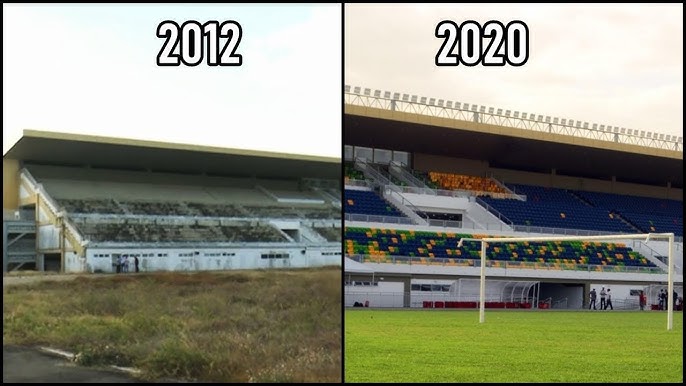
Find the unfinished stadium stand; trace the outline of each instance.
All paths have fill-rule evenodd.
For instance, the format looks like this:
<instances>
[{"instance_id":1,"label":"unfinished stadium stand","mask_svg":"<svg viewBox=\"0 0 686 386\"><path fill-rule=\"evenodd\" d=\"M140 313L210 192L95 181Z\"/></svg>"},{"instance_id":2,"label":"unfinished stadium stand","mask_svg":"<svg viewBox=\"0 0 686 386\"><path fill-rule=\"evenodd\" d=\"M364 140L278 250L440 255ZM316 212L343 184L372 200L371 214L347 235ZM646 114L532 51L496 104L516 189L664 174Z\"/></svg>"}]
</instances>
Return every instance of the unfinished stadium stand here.
<instances>
[{"instance_id":1,"label":"unfinished stadium stand","mask_svg":"<svg viewBox=\"0 0 686 386\"><path fill-rule=\"evenodd\" d=\"M120 139L27 131L10 153L20 159L3 160L6 170L10 164L19 184L13 192L20 204L35 210L37 223L35 255L46 255L35 259L36 269L43 270L43 258L57 261L57 270L76 272L112 271L111 259L123 254L140 255L145 270L251 268L281 266L301 267L340 263L341 217L340 164L336 159L280 158L271 153L246 153L203 148L179 149L176 145L131 141L123 145ZM56 152L42 151L44 147Z\"/></svg>"},{"instance_id":2,"label":"unfinished stadium stand","mask_svg":"<svg viewBox=\"0 0 686 386\"><path fill-rule=\"evenodd\" d=\"M100 179L104 171L37 165L29 165L27 169L47 190L93 241L160 242L195 242L203 240L210 242L282 242L289 241L268 223L268 219L340 219L340 211L307 193L299 191L293 182L288 190L285 182L259 181L260 189L252 188L252 182L240 179L214 178L209 186L203 186L196 178L180 175L158 175L136 172L108 171L108 180ZM297 204L274 205L269 193L298 200ZM176 224L145 216L176 217L187 224ZM253 221L234 221L229 225L220 224L217 219L253 219ZM119 215L116 219L105 216L100 219L96 215ZM202 217L207 224L199 224L195 217ZM86 194L93 198L75 198Z\"/></svg>"}]
</instances>

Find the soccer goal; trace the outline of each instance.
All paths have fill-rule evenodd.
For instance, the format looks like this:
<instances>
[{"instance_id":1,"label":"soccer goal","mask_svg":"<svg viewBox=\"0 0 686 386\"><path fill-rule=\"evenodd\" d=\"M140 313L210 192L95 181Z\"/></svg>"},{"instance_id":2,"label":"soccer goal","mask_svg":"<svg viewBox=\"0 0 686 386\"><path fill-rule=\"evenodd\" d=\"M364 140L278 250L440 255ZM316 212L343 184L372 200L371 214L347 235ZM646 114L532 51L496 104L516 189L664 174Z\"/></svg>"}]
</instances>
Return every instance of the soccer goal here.
<instances>
[{"instance_id":1,"label":"soccer goal","mask_svg":"<svg viewBox=\"0 0 686 386\"><path fill-rule=\"evenodd\" d=\"M506 237L468 238L462 238L458 243L458 247L462 246L463 241L481 241L481 253L480 288L479 292L480 294L479 317L481 323L485 323L485 279L486 257L486 250L488 243L526 242L559 241L578 241L601 240L643 239L647 242L651 239L667 239L669 243L668 262L668 296L667 329L672 331L673 323L673 306L674 302L673 295L673 255L674 233L650 233L646 234L625 234L609 235L587 236L558 236L526 237Z\"/></svg>"}]
</instances>

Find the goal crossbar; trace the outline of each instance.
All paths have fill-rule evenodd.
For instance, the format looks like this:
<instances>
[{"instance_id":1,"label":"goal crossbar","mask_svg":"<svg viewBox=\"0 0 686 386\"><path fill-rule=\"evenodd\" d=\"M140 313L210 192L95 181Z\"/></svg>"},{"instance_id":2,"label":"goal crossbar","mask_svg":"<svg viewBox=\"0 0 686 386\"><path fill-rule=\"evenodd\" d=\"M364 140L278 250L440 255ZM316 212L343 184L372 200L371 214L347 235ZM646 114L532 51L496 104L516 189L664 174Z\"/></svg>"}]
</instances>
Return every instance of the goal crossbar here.
<instances>
[{"instance_id":1,"label":"goal crossbar","mask_svg":"<svg viewBox=\"0 0 686 386\"><path fill-rule=\"evenodd\" d=\"M485 323L485 279L486 257L486 248L488 243L518 242L527 241L531 242L548 241L577 241L600 240L644 239L646 242L652 239L667 239L669 243L668 262L668 296L667 329L672 331L673 323L673 307L674 303L673 294L673 253L674 233L647 233L645 234L622 234L590 236L544 236L522 237L496 237L474 238L463 238L459 240L458 247L462 246L463 241L474 241L481 242L481 260L480 283L480 298L479 315L480 323Z\"/></svg>"}]
</instances>

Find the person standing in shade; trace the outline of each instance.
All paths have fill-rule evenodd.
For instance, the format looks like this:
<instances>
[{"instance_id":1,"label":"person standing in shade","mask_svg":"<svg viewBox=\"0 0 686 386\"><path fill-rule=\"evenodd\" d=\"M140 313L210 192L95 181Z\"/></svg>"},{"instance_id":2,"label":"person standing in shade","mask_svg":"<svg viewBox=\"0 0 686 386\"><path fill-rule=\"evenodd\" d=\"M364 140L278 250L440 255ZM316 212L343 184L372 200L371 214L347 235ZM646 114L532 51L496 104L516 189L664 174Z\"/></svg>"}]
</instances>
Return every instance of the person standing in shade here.
<instances>
[{"instance_id":1,"label":"person standing in shade","mask_svg":"<svg viewBox=\"0 0 686 386\"><path fill-rule=\"evenodd\" d=\"M672 300L674 303L674 308L672 308L672 311L676 311L677 301L678 298L679 300L679 295L675 290L674 293L671 295L673 296Z\"/></svg>"},{"instance_id":2,"label":"person standing in shade","mask_svg":"<svg viewBox=\"0 0 686 386\"><path fill-rule=\"evenodd\" d=\"M139 271L139 259L137 255L134 255L135 272L138 273Z\"/></svg>"},{"instance_id":3,"label":"person standing in shade","mask_svg":"<svg viewBox=\"0 0 686 386\"><path fill-rule=\"evenodd\" d=\"M644 310L645 304L646 306L647 300L645 294L643 290L641 290L639 296L639 300L640 310Z\"/></svg>"},{"instance_id":4,"label":"person standing in shade","mask_svg":"<svg viewBox=\"0 0 686 386\"><path fill-rule=\"evenodd\" d=\"M657 296L657 306L660 311L664 310L665 308L665 294L663 290L660 290L660 292Z\"/></svg>"},{"instance_id":5,"label":"person standing in shade","mask_svg":"<svg viewBox=\"0 0 686 386\"><path fill-rule=\"evenodd\" d=\"M604 285L601 289L600 294L600 305L599 309L601 310L605 310L606 308L606 296L607 294L605 290Z\"/></svg>"},{"instance_id":6,"label":"person standing in shade","mask_svg":"<svg viewBox=\"0 0 686 386\"><path fill-rule=\"evenodd\" d=\"M605 305L605 311L609 306L610 310L613 310L612 302L611 297L611 293L609 287L607 290L607 299ZM602 299L601 297L601 301L602 303Z\"/></svg>"},{"instance_id":7,"label":"person standing in shade","mask_svg":"<svg viewBox=\"0 0 686 386\"><path fill-rule=\"evenodd\" d=\"M589 309L597 310L596 309L596 302L597 294L595 289L593 288L591 292L590 293L590 300Z\"/></svg>"}]
</instances>

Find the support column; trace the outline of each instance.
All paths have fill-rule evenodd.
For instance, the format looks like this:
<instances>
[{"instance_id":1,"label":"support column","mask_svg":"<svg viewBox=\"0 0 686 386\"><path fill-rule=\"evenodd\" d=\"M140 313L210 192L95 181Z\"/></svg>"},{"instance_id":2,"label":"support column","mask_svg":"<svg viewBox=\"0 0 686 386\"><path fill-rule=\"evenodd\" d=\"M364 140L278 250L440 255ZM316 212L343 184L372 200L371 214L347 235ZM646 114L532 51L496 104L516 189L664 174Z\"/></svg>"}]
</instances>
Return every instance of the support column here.
<instances>
[{"instance_id":1,"label":"support column","mask_svg":"<svg viewBox=\"0 0 686 386\"><path fill-rule=\"evenodd\" d=\"M411 278L412 277L408 276L407 277L403 277L399 280L397 280L402 282L404 286L403 291L403 307L406 308L410 308L411 306Z\"/></svg>"},{"instance_id":2,"label":"support column","mask_svg":"<svg viewBox=\"0 0 686 386\"><path fill-rule=\"evenodd\" d=\"M3 222L3 273L7 273L8 271L8 262L9 258L8 249L8 224L5 222Z\"/></svg>"},{"instance_id":3,"label":"support column","mask_svg":"<svg viewBox=\"0 0 686 386\"><path fill-rule=\"evenodd\" d=\"M591 289L591 284L589 283L585 283L583 287L583 294L582 305L583 309L588 309L590 302L589 298Z\"/></svg>"}]
</instances>

